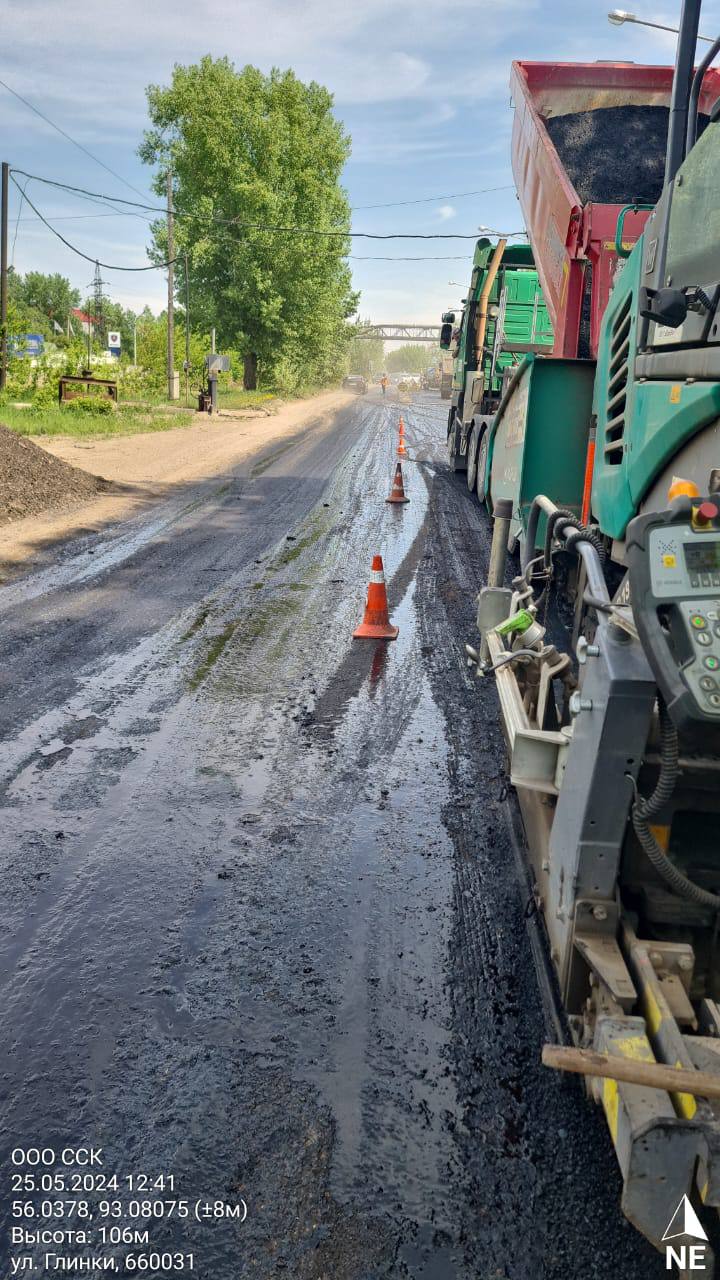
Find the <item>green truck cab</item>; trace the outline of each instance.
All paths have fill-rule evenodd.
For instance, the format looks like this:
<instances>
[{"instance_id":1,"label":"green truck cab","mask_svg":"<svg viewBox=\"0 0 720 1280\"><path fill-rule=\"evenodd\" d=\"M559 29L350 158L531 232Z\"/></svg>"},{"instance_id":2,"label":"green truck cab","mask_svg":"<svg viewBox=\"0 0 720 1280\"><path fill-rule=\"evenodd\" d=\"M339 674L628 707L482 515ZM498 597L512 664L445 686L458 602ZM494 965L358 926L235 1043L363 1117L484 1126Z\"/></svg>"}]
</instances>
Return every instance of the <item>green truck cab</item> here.
<instances>
[{"instance_id":1,"label":"green truck cab","mask_svg":"<svg viewBox=\"0 0 720 1280\"><path fill-rule=\"evenodd\" d=\"M485 496L485 480L488 451L488 426L501 401L505 389L525 355L552 351L553 333L530 246L526 244L509 244L502 238L497 245L482 237L476 245L468 294L460 317L451 312L443 314L440 341L441 350L452 353L454 363L447 433L449 458L454 471L467 471L468 488L475 489L481 501Z\"/></svg>"}]
</instances>

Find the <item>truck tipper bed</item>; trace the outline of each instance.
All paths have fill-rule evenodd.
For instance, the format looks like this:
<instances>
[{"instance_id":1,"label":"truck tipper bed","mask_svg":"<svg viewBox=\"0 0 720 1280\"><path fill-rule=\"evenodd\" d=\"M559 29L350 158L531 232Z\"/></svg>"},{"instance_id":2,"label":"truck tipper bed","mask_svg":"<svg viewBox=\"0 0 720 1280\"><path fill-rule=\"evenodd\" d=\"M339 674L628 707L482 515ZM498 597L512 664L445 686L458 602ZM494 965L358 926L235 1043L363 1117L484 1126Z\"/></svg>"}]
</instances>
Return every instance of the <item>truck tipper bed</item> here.
<instances>
[{"instance_id":1,"label":"truck tipper bed","mask_svg":"<svg viewBox=\"0 0 720 1280\"><path fill-rule=\"evenodd\" d=\"M569 63L517 61L512 64L511 92L515 110L512 140L513 175L555 335L554 355L596 357L601 321L618 267L615 239L618 217L623 207L637 202L654 206L662 193L667 129L673 74L670 67L607 62ZM626 215L621 240L627 249L637 241L650 214L647 207ZM712 69L705 76L699 106L704 118L720 95L720 70Z\"/></svg>"}]
</instances>

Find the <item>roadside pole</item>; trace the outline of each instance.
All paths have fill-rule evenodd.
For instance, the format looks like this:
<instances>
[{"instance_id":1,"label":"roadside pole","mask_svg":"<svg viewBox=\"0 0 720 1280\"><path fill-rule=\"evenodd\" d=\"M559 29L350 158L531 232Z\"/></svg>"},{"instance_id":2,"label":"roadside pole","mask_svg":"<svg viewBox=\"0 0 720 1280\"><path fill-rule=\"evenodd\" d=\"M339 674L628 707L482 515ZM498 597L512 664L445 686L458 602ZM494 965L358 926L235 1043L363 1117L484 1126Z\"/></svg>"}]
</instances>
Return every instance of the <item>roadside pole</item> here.
<instances>
[{"instance_id":1,"label":"roadside pole","mask_svg":"<svg viewBox=\"0 0 720 1280\"><path fill-rule=\"evenodd\" d=\"M7 324L8 257L8 212L9 190L9 171L10 167L8 162L2 162L1 190L0 247L0 390L5 389L7 378L8 343Z\"/></svg>"},{"instance_id":2,"label":"roadside pole","mask_svg":"<svg viewBox=\"0 0 720 1280\"><path fill-rule=\"evenodd\" d=\"M185 395L186 407L189 407L189 381L190 359L190 333L189 310L189 278L188 255L185 251L184 258L185 284Z\"/></svg>"},{"instance_id":3,"label":"roadside pole","mask_svg":"<svg viewBox=\"0 0 720 1280\"><path fill-rule=\"evenodd\" d=\"M175 252L174 243L173 197L172 186L172 171L168 168L167 177L167 240L168 274L167 335L167 370L168 398L172 400L176 399L176 387L174 369L174 259Z\"/></svg>"}]
</instances>

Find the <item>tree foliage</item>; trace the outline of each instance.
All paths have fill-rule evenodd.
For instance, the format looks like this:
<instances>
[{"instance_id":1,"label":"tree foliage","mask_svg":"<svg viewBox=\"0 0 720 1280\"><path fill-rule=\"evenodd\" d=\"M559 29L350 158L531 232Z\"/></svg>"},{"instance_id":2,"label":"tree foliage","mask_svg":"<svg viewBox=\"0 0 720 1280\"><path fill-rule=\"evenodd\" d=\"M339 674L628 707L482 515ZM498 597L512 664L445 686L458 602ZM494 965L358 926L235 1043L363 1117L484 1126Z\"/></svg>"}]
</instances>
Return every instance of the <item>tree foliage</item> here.
<instances>
[{"instance_id":1,"label":"tree foliage","mask_svg":"<svg viewBox=\"0 0 720 1280\"><path fill-rule=\"evenodd\" d=\"M352 373L362 374L367 377L371 375L378 375L384 369L384 344L381 338L360 339L354 336L353 329L364 330L372 323L368 320L358 320L350 331L351 335L348 353L348 370Z\"/></svg>"},{"instance_id":2,"label":"tree foliage","mask_svg":"<svg viewBox=\"0 0 720 1280\"><path fill-rule=\"evenodd\" d=\"M78 306L80 301L79 291L71 286L70 281L59 273L47 274L31 270L21 280L21 295L24 302L30 307L41 313L49 320L54 321L65 329L68 315L72 308Z\"/></svg>"},{"instance_id":3,"label":"tree foliage","mask_svg":"<svg viewBox=\"0 0 720 1280\"><path fill-rule=\"evenodd\" d=\"M69 280L58 273L48 274L32 271L23 276L11 269L8 273L8 331L12 334L36 332L50 338L54 332L53 320L65 331L70 310L79 305L80 297L78 290L72 287Z\"/></svg>"},{"instance_id":4,"label":"tree foliage","mask_svg":"<svg viewBox=\"0 0 720 1280\"><path fill-rule=\"evenodd\" d=\"M389 372L397 372L420 373L432 364L437 363L440 354L439 348L429 344L420 344L416 343L403 345L389 352L386 358L386 366Z\"/></svg>"},{"instance_id":5,"label":"tree foliage","mask_svg":"<svg viewBox=\"0 0 720 1280\"><path fill-rule=\"evenodd\" d=\"M147 92L150 124L139 153L144 161L158 166L155 189L164 195L168 166L173 174L179 295L183 298L183 254L188 253L192 319L204 329L216 326L220 348L235 348L251 361L256 358L263 382L295 386L324 382L341 373L349 336L346 322L357 306L347 261L350 209L339 178L350 148L349 138L332 113L332 97L322 85L302 83L291 71L274 70L267 76L250 65L238 72L228 59L205 57L196 65L175 67L169 87L150 86ZM154 225L154 249L159 261L165 256L167 243L164 223ZM334 233L325 237L270 229L314 226Z\"/></svg>"}]
</instances>

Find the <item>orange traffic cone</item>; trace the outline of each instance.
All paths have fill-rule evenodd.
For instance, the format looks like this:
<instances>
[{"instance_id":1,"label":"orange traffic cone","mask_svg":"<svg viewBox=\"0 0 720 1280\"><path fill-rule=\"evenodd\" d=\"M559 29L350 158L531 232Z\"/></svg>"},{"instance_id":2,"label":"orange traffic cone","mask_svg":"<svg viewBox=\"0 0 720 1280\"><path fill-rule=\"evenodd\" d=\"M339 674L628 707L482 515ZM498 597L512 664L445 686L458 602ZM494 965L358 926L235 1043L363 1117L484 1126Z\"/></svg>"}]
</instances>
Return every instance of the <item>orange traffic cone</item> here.
<instances>
[{"instance_id":1,"label":"orange traffic cone","mask_svg":"<svg viewBox=\"0 0 720 1280\"><path fill-rule=\"evenodd\" d=\"M405 446L404 438L401 436L398 444L396 452L399 457L407 457L408 455Z\"/></svg>"},{"instance_id":2,"label":"orange traffic cone","mask_svg":"<svg viewBox=\"0 0 720 1280\"><path fill-rule=\"evenodd\" d=\"M404 437L404 422L402 414L399 419L399 426L398 428L400 437Z\"/></svg>"},{"instance_id":3,"label":"orange traffic cone","mask_svg":"<svg viewBox=\"0 0 720 1280\"><path fill-rule=\"evenodd\" d=\"M400 462L397 462L395 470L392 489L390 495L386 500L387 503L407 503L411 500L405 495L402 471Z\"/></svg>"},{"instance_id":4,"label":"orange traffic cone","mask_svg":"<svg viewBox=\"0 0 720 1280\"><path fill-rule=\"evenodd\" d=\"M398 636L399 628L390 625L382 558L379 554L372 559L371 579L368 589L366 606L362 623L353 633L353 638L369 638L393 640Z\"/></svg>"}]
</instances>

